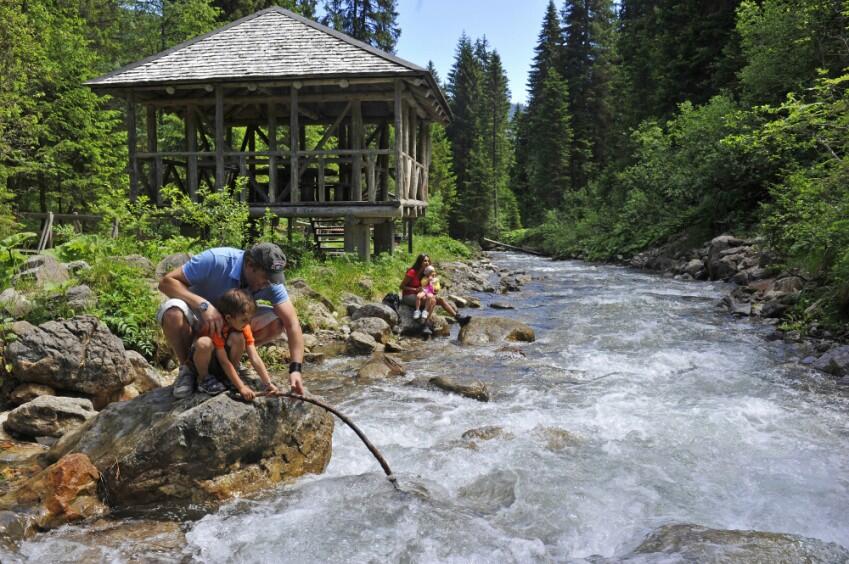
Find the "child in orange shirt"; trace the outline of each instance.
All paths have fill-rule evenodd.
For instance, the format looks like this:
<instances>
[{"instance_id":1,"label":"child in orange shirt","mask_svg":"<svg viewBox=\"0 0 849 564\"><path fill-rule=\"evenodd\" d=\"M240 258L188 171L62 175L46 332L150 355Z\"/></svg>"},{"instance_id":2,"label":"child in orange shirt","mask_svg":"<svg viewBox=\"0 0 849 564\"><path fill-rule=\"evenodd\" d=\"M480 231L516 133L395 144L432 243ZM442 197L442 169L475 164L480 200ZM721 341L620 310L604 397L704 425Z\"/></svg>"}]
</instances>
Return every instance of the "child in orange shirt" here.
<instances>
[{"instance_id":1,"label":"child in orange shirt","mask_svg":"<svg viewBox=\"0 0 849 564\"><path fill-rule=\"evenodd\" d=\"M252 296L240 289L231 289L224 293L218 300L216 307L224 319L224 325L220 334L198 337L193 345L192 360L197 371L198 391L210 394L222 393L228 389L227 382L247 401L252 401L257 395L240 378L237 368L245 352L268 392L277 394L278 390L270 380L265 364L258 355L250 325L250 321L256 311L256 303Z\"/></svg>"}]
</instances>

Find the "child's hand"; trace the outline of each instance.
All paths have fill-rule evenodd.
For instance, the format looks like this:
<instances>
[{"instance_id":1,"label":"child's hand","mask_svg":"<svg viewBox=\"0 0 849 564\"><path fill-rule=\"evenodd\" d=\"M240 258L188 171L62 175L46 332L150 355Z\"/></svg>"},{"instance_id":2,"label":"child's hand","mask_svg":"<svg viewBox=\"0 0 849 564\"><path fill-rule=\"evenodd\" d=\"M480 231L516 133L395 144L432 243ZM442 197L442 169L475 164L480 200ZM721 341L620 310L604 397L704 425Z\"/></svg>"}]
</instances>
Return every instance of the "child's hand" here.
<instances>
[{"instance_id":1,"label":"child's hand","mask_svg":"<svg viewBox=\"0 0 849 564\"><path fill-rule=\"evenodd\" d=\"M266 392L270 395L276 395L280 394L280 391L273 383L269 382L266 386Z\"/></svg>"},{"instance_id":2,"label":"child's hand","mask_svg":"<svg viewBox=\"0 0 849 564\"><path fill-rule=\"evenodd\" d=\"M242 396L245 401L252 402L256 396L255 392L248 387L244 385L238 389L238 393Z\"/></svg>"}]
</instances>

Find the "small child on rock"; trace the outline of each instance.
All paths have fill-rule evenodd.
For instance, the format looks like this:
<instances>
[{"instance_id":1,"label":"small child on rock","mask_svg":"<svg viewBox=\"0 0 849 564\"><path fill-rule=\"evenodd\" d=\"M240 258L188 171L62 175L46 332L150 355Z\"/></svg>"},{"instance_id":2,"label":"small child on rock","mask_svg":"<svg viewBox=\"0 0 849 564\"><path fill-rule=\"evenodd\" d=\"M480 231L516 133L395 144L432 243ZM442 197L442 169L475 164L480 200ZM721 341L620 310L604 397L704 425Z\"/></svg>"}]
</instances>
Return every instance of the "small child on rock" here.
<instances>
[{"instance_id":1,"label":"small child on rock","mask_svg":"<svg viewBox=\"0 0 849 564\"><path fill-rule=\"evenodd\" d=\"M428 312L425 308L427 298L436 295L441 288L440 283L433 266L428 266L423 270L421 284L421 289L416 296L416 307L413 315L414 319L426 320L428 316Z\"/></svg>"},{"instance_id":2,"label":"small child on rock","mask_svg":"<svg viewBox=\"0 0 849 564\"><path fill-rule=\"evenodd\" d=\"M277 387L271 382L266 366L258 354L250 325L250 321L256 311L256 303L252 296L240 289L231 289L224 293L218 300L216 307L224 319L224 323L221 333L198 337L193 344L191 358L197 373L198 391L209 394L218 394L232 387L247 401L252 401L257 395L243 382L236 367L240 365L241 358L246 352L250 363L259 376L269 393L278 393Z\"/></svg>"}]
</instances>

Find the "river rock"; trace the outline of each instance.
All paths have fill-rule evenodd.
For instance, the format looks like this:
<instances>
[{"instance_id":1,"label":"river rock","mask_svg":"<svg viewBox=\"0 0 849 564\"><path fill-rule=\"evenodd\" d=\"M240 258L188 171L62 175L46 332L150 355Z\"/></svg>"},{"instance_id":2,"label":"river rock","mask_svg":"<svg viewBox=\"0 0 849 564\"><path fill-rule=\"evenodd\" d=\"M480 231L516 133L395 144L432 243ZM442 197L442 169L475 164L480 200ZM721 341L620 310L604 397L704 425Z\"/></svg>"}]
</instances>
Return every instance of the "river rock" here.
<instances>
[{"instance_id":1,"label":"river rock","mask_svg":"<svg viewBox=\"0 0 849 564\"><path fill-rule=\"evenodd\" d=\"M790 276L776 280L773 286L773 291L789 294L798 292L802 290L805 282L798 276Z\"/></svg>"},{"instance_id":2,"label":"river rock","mask_svg":"<svg viewBox=\"0 0 849 564\"><path fill-rule=\"evenodd\" d=\"M698 562L845 562L849 559L849 551L834 543L787 534L745 530L718 530L690 524L670 524L653 531L633 553L641 555L666 555L675 561Z\"/></svg>"},{"instance_id":3,"label":"river rock","mask_svg":"<svg viewBox=\"0 0 849 564\"><path fill-rule=\"evenodd\" d=\"M839 377L849 376L849 345L844 345L827 352L817 359L813 364L814 368L833 375Z\"/></svg>"},{"instance_id":4,"label":"river rock","mask_svg":"<svg viewBox=\"0 0 849 564\"><path fill-rule=\"evenodd\" d=\"M486 385L480 381L476 381L471 384L461 384L447 377L434 377L429 380L429 384L442 390L482 402L488 402L490 398L488 389Z\"/></svg>"},{"instance_id":5,"label":"river rock","mask_svg":"<svg viewBox=\"0 0 849 564\"><path fill-rule=\"evenodd\" d=\"M136 351L128 350L126 353L126 358L129 364L132 377L132 385L134 385L138 393L144 393L151 390L173 384L173 379L169 376L152 367L142 355Z\"/></svg>"},{"instance_id":6,"label":"river rock","mask_svg":"<svg viewBox=\"0 0 849 564\"><path fill-rule=\"evenodd\" d=\"M30 383L25 383L16 387L10 394L9 399L14 405L21 405L31 401L40 396L55 396L56 394L54 389L45 385Z\"/></svg>"},{"instance_id":7,"label":"river rock","mask_svg":"<svg viewBox=\"0 0 849 564\"><path fill-rule=\"evenodd\" d=\"M705 267L704 263L701 259L695 258L689 261L684 267L684 272L694 277L695 278Z\"/></svg>"},{"instance_id":8,"label":"river rock","mask_svg":"<svg viewBox=\"0 0 849 564\"><path fill-rule=\"evenodd\" d=\"M715 280L724 279L733 275L737 271L735 262L722 256L722 252L732 248L739 247L746 244L746 242L730 235L721 235L711 240L709 247L706 263L706 267L710 278Z\"/></svg>"},{"instance_id":9,"label":"river rock","mask_svg":"<svg viewBox=\"0 0 849 564\"><path fill-rule=\"evenodd\" d=\"M343 292L340 298L341 303L345 309L347 316L352 316L355 311L366 304L366 300L359 296L348 292Z\"/></svg>"},{"instance_id":10,"label":"river rock","mask_svg":"<svg viewBox=\"0 0 849 564\"><path fill-rule=\"evenodd\" d=\"M18 286L26 282L32 283L36 288L43 288L49 285L57 285L69 280L69 273L67 267L51 256L47 255L37 255L28 259L21 265L19 273L12 278L13 285Z\"/></svg>"},{"instance_id":11,"label":"river rock","mask_svg":"<svg viewBox=\"0 0 849 564\"><path fill-rule=\"evenodd\" d=\"M226 499L234 495L249 493L305 474L323 472L330 460L333 418L318 407L291 399L263 397L249 403L233 400L226 393L212 397L198 393L184 400L174 400L170 388L160 388L129 401L111 404L85 426L74 433L66 436L48 453L47 460L55 460L71 452L85 453L101 473L106 499L110 505L123 506L174 500L204 502Z\"/></svg>"},{"instance_id":12,"label":"river rock","mask_svg":"<svg viewBox=\"0 0 849 564\"><path fill-rule=\"evenodd\" d=\"M570 447L580 445L582 442L580 438L567 430L557 427L538 426L533 429L533 433L535 437L545 442L547 450L558 452Z\"/></svg>"},{"instance_id":13,"label":"river rock","mask_svg":"<svg viewBox=\"0 0 849 564\"><path fill-rule=\"evenodd\" d=\"M69 288L65 293L65 298L67 306L72 310L76 312L82 312L94 306L97 300L96 295L88 285L79 285Z\"/></svg>"},{"instance_id":14,"label":"river rock","mask_svg":"<svg viewBox=\"0 0 849 564\"><path fill-rule=\"evenodd\" d=\"M340 324L332 312L323 302L306 300L299 308L302 314L301 318L307 331L314 332L323 329L338 329Z\"/></svg>"},{"instance_id":15,"label":"river rock","mask_svg":"<svg viewBox=\"0 0 849 564\"><path fill-rule=\"evenodd\" d=\"M131 382L133 377L121 340L110 332L108 328L96 318L91 316L78 316L68 320L49 321L36 327L26 322L17 322L11 327L18 339L6 346L6 359L12 364L14 377L20 381L44 384L58 390L66 390L93 395L119 390Z\"/></svg>"},{"instance_id":16,"label":"river rock","mask_svg":"<svg viewBox=\"0 0 849 564\"><path fill-rule=\"evenodd\" d=\"M51 396L44 395L36 398L12 410L3 425L6 431L30 437L60 437L68 432L81 426L89 419L96 415L91 401L84 398L78 398Z\"/></svg>"},{"instance_id":17,"label":"river rock","mask_svg":"<svg viewBox=\"0 0 849 564\"><path fill-rule=\"evenodd\" d=\"M299 298L307 298L315 302L319 302L324 305L326 309L330 312L335 310L334 304L330 300L320 293L312 288L302 279L295 279L288 282L286 286L292 300L295 300Z\"/></svg>"},{"instance_id":18,"label":"river rock","mask_svg":"<svg viewBox=\"0 0 849 564\"><path fill-rule=\"evenodd\" d=\"M516 308L512 305L508 303L502 302L492 302L494 303L490 303L490 307L494 309L503 310L512 310Z\"/></svg>"},{"instance_id":19,"label":"river rock","mask_svg":"<svg viewBox=\"0 0 849 564\"><path fill-rule=\"evenodd\" d=\"M105 514L109 510L97 497L98 482L100 474L85 454L71 454L62 458L25 482L22 486L0 498L0 522L7 528L17 520L18 538L28 536L38 530L52 529L68 523Z\"/></svg>"},{"instance_id":20,"label":"river rock","mask_svg":"<svg viewBox=\"0 0 849 564\"><path fill-rule=\"evenodd\" d=\"M401 335L410 336L422 335L425 327L430 326L433 336L445 337L450 335L450 326L447 322L444 317L434 312L428 319L426 324L420 320L413 319L413 308L402 304L399 310L399 322Z\"/></svg>"},{"instance_id":21,"label":"river rock","mask_svg":"<svg viewBox=\"0 0 849 564\"><path fill-rule=\"evenodd\" d=\"M376 341L371 335L362 332L354 331L348 336L346 348L349 354L356 355L364 355L371 354L374 352L381 352L384 350L384 346Z\"/></svg>"},{"instance_id":22,"label":"river rock","mask_svg":"<svg viewBox=\"0 0 849 564\"><path fill-rule=\"evenodd\" d=\"M515 436L513 434L499 426L485 426L482 427L470 429L464 432L461 437L466 440L474 440L487 441L500 438L501 439L510 439Z\"/></svg>"},{"instance_id":23,"label":"river rock","mask_svg":"<svg viewBox=\"0 0 849 564\"><path fill-rule=\"evenodd\" d=\"M374 317L379 318L386 322L390 327L398 324L399 320L398 313L393 309L387 305L382 303L368 303L354 310L350 317L354 321L364 318Z\"/></svg>"},{"instance_id":24,"label":"river rock","mask_svg":"<svg viewBox=\"0 0 849 564\"><path fill-rule=\"evenodd\" d=\"M162 278L164 275L178 267L182 266L192 258L192 255L188 253L176 253L167 256L160 260L155 269L155 276L157 280Z\"/></svg>"},{"instance_id":25,"label":"river rock","mask_svg":"<svg viewBox=\"0 0 849 564\"><path fill-rule=\"evenodd\" d=\"M468 300L460 296L454 295L452 294L447 296L447 298L455 307L459 308L463 308L468 307Z\"/></svg>"},{"instance_id":26,"label":"river rock","mask_svg":"<svg viewBox=\"0 0 849 564\"><path fill-rule=\"evenodd\" d=\"M32 303L22 294L11 288L9 288L0 293L0 311L4 312L16 320L24 317L29 314L32 309Z\"/></svg>"},{"instance_id":27,"label":"river rock","mask_svg":"<svg viewBox=\"0 0 849 564\"><path fill-rule=\"evenodd\" d=\"M357 332L366 333L380 343L386 343L392 334L392 330L389 324L379 317L364 317L354 320L351 324L351 328L352 332Z\"/></svg>"},{"instance_id":28,"label":"river rock","mask_svg":"<svg viewBox=\"0 0 849 564\"><path fill-rule=\"evenodd\" d=\"M76 260L66 263L65 265L71 275L75 276L84 271L91 269L90 265L87 261L83 260Z\"/></svg>"},{"instance_id":29,"label":"river rock","mask_svg":"<svg viewBox=\"0 0 849 564\"><path fill-rule=\"evenodd\" d=\"M789 306L783 303L781 299L778 298L765 302L760 309L760 316L766 318L779 318L783 316L789 308Z\"/></svg>"},{"instance_id":30,"label":"river rock","mask_svg":"<svg viewBox=\"0 0 849 564\"><path fill-rule=\"evenodd\" d=\"M534 331L527 325L519 321L507 318L492 316L494 317L473 317L466 325L461 328L458 338L461 344L474 345L482 345L504 341L518 341L533 342L535 338Z\"/></svg>"},{"instance_id":31,"label":"river rock","mask_svg":"<svg viewBox=\"0 0 849 564\"><path fill-rule=\"evenodd\" d=\"M374 353L366 363L358 369L358 377L365 379L380 379L392 376L400 376L407 373L402 364L395 359L383 353Z\"/></svg>"}]
</instances>

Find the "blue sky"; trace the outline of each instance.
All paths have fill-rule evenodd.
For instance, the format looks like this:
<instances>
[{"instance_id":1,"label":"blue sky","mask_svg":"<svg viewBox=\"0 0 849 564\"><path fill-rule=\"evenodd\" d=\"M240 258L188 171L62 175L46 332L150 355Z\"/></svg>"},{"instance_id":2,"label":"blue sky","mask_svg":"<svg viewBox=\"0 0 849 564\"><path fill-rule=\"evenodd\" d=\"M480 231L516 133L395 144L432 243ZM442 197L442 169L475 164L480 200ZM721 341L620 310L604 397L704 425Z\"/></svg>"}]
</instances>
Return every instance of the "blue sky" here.
<instances>
[{"instance_id":1,"label":"blue sky","mask_svg":"<svg viewBox=\"0 0 849 564\"><path fill-rule=\"evenodd\" d=\"M432 60L444 82L453 62L457 41L464 30L473 40L485 35L492 48L496 49L501 57L508 76L512 100L516 102L524 102L526 95L525 87L534 49L548 0L399 0L398 7L401 36L396 49L397 55L421 66Z\"/></svg>"}]
</instances>

